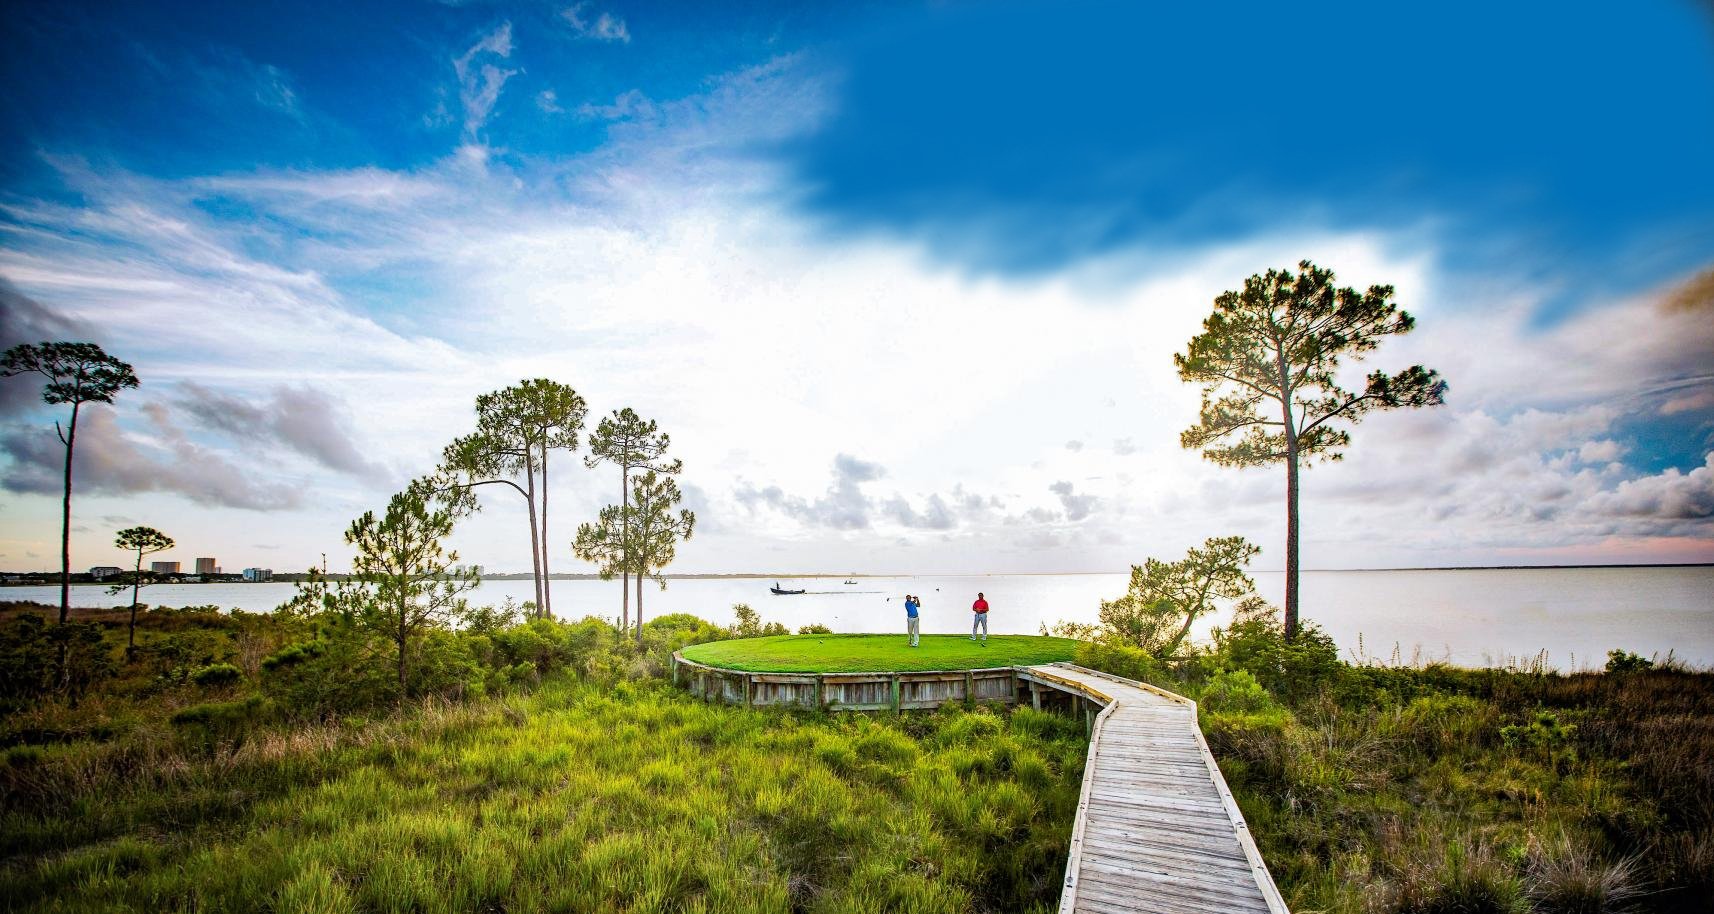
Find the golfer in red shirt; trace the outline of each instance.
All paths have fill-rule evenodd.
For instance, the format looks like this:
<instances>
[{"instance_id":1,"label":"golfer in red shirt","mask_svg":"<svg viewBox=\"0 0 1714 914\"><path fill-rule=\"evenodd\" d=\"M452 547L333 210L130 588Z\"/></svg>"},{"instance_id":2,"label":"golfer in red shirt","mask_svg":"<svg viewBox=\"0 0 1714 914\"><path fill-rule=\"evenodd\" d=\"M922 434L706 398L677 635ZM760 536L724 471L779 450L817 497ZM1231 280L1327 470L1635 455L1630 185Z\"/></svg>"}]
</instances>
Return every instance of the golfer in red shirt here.
<instances>
[{"instance_id":1,"label":"golfer in red shirt","mask_svg":"<svg viewBox=\"0 0 1714 914\"><path fill-rule=\"evenodd\" d=\"M981 641L985 643L988 633L987 619L989 610L989 605L980 591L977 599L973 604L974 620L970 640L977 641L976 633L979 628L981 632Z\"/></svg>"}]
</instances>

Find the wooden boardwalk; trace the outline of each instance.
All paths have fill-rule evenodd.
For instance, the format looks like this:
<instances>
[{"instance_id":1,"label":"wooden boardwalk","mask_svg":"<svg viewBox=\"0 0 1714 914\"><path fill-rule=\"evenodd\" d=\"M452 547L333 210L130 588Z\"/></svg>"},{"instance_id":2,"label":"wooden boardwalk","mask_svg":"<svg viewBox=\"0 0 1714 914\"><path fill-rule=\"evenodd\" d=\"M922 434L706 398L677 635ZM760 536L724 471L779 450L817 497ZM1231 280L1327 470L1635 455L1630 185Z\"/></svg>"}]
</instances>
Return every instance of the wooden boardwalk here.
<instances>
[{"instance_id":1,"label":"wooden boardwalk","mask_svg":"<svg viewBox=\"0 0 1714 914\"><path fill-rule=\"evenodd\" d=\"M1091 724L1091 739L1060 909L1061 913L1121 914L1289 914L1201 733L1194 702L1153 687L1070 665L1057 664L1019 669L1034 694L1046 689L1069 693L1103 706Z\"/></svg>"}]
</instances>

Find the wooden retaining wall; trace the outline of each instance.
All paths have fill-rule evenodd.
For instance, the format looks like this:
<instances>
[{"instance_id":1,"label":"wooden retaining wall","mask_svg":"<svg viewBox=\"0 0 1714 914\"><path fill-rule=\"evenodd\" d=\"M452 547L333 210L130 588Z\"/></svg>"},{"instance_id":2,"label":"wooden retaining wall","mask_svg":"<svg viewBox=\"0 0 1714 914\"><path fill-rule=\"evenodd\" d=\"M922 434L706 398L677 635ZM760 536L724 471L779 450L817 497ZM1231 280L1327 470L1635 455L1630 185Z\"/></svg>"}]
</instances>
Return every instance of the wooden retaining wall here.
<instances>
[{"instance_id":1,"label":"wooden retaining wall","mask_svg":"<svg viewBox=\"0 0 1714 914\"><path fill-rule=\"evenodd\" d=\"M707 666L688 660L675 652L673 659L673 681L706 700L757 707L778 706L821 707L831 711L860 711L930 709L952 701L1016 703L1019 699L1020 680L1014 667L951 671L848 673L755 673Z\"/></svg>"}]
</instances>

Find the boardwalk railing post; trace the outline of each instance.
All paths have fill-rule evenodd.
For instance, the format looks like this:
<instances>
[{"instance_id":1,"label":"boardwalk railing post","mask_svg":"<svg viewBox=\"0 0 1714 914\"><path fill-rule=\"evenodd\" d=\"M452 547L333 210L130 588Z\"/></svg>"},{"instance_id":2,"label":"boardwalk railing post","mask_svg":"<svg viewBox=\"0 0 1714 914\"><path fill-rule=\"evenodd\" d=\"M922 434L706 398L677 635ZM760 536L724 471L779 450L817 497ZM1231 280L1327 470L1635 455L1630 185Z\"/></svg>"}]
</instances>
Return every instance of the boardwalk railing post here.
<instances>
[{"instance_id":1,"label":"boardwalk railing post","mask_svg":"<svg viewBox=\"0 0 1714 914\"><path fill-rule=\"evenodd\" d=\"M975 702L974 675L971 671L965 670L965 691L964 698L966 706L972 706Z\"/></svg>"},{"instance_id":2,"label":"boardwalk railing post","mask_svg":"<svg viewBox=\"0 0 1714 914\"><path fill-rule=\"evenodd\" d=\"M815 701L816 707L820 710L826 710L825 687L824 675L817 674L815 678Z\"/></svg>"},{"instance_id":3,"label":"boardwalk railing post","mask_svg":"<svg viewBox=\"0 0 1714 914\"><path fill-rule=\"evenodd\" d=\"M901 701L901 677L897 675L890 676L890 706L892 711L896 713L900 711Z\"/></svg>"}]
</instances>

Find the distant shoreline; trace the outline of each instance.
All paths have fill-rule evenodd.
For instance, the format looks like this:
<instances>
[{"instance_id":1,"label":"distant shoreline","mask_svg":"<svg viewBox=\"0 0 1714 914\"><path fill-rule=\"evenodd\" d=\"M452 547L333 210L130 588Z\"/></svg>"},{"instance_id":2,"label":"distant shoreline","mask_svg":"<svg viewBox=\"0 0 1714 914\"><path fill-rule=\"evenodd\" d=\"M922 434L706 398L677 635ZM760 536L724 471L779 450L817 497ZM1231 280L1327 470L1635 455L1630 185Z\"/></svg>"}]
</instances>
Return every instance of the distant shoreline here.
<instances>
[{"instance_id":1,"label":"distant shoreline","mask_svg":"<svg viewBox=\"0 0 1714 914\"><path fill-rule=\"evenodd\" d=\"M887 579L937 577L1020 577L1076 576L1126 574L1127 570L1108 571L984 572L876 573L853 574L780 572L776 573L675 573L664 575L668 580L780 580ZM1683 563L1617 563L1593 564L1444 566L1378 567L1374 568L1305 568L1301 573L1353 573L1471 571L1646 569L1688 568L1714 567L1714 562L1687 562ZM0 588L54 586L58 584L58 572L0 572L7 575L28 575L49 580L0 583ZM484 581L533 580L530 573L495 573L481 575ZM549 579L559 581L584 581L601 580L600 575L555 573ZM305 576L297 574L277 575L269 583L295 583ZM111 582L72 581L73 587L111 587ZM1281 574L1285 569L1254 569L1251 574ZM253 582L201 582L194 586ZM345 579L346 575L335 573L328 576L335 580Z\"/></svg>"}]
</instances>

